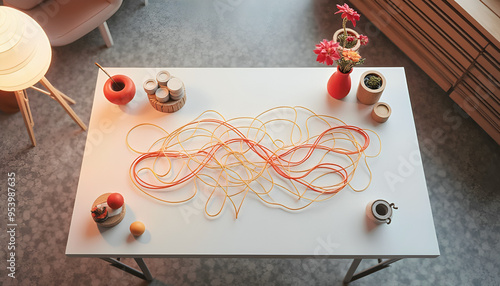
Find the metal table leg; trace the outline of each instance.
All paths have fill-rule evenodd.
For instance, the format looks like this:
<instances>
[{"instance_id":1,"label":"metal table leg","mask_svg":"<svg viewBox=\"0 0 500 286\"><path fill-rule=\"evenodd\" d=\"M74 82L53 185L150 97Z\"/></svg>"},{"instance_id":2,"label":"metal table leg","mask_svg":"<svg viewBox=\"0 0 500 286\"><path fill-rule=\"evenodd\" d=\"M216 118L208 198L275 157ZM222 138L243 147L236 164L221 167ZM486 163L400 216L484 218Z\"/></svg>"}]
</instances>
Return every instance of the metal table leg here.
<instances>
[{"instance_id":1,"label":"metal table leg","mask_svg":"<svg viewBox=\"0 0 500 286\"><path fill-rule=\"evenodd\" d=\"M362 260L363 259L354 259L351 265L344 278L343 283L346 284L350 283L352 280L353 282L352 278L357 268Z\"/></svg>"},{"instance_id":2,"label":"metal table leg","mask_svg":"<svg viewBox=\"0 0 500 286\"><path fill-rule=\"evenodd\" d=\"M134 258L136 262L142 271L144 275L145 276L147 281L152 281L153 279L153 278L147 266L143 260L142 258Z\"/></svg>"},{"instance_id":3,"label":"metal table leg","mask_svg":"<svg viewBox=\"0 0 500 286\"><path fill-rule=\"evenodd\" d=\"M401 258L398 258L394 259L389 259L384 261L380 259L379 258L379 263L375 265L356 274L354 274L362 259L354 259L343 281L345 285L356 280L383 269L388 267L393 263L397 261L403 259Z\"/></svg>"},{"instance_id":4,"label":"metal table leg","mask_svg":"<svg viewBox=\"0 0 500 286\"><path fill-rule=\"evenodd\" d=\"M111 265L128 273L140 278L148 281L152 281L154 279L153 278L147 266L143 260L142 258L134 258L136 262L139 266L141 268L142 272L134 268L130 267L130 266L112 258L100 258L103 260L110 263Z\"/></svg>"}]
</instances>

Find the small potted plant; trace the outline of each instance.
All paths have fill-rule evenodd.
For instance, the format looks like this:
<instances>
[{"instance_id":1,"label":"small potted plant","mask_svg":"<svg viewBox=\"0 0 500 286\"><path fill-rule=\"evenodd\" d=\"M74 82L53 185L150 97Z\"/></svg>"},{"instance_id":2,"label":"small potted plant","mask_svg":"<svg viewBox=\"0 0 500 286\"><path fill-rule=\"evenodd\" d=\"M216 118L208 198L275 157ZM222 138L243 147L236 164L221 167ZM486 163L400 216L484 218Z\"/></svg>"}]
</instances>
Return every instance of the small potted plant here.
<instances>
[{"instance_id":1,"label":"small potted plant","mask_svg":"<svg viewBox=\"0 0 500 286\"><path fill-rule=\"evenodd\" d=\"M341 13L342 21L342 27L334 33L333 38L333 43L339 43L340 49L344 50L348 50L357 51L362 45L366 45L368 42L368 37L364 35L358 33L354 30L346 27L348 21L352 22L354 28L356 25L356 21L360 20L360 15L346 4L342 5L337 5L338 10L335 14Z\"/></svg>"},{"instance_id":2,"label":"small potted plant","mask_svg":"<svg viewBox=\"0 0 500 286\"><path fill-rule=\"evenodd\" d=\"M314 53L318 55L316 60L327 65L332 65L337 62L337 71L332 74L327 84L327 90L330 96L336 99L341 99L348 95L351 88L351 82L350 75L354 66L363 64L365 59L363 59L357 50L356 46L366 45L368 42L368 36L360 35L356 37L348 35L348 30L346 26L347 21L351 21L354 27L356 25L356 21L360 19L360 15L346 4L343 5L336 5L339 10L336 14L341 13L342 23L342 27L341 32L336 33L333 40L329 41L325 39L317 45ZM337 42L338 38L341 41Z\"/></svg>"},{"instance_id":3,"label":"small potted plant","mask_svg":"<svg viewBox=\"0 0 500 286\"><path fill-rule=\"evenodd\" d=\"M386 80L384 76L380 72L371 70L365 72L361 75L357 92L357 98L361 103L369 105L374 104L378 102L385 88L386 84Z\"/></svg>"},{"instance_id":4,"label":"small potted plant","mask_svg":"<svg viewBox=\"0 0 500 286\"><path fill-rule=\"evenodd\" d=\"M360 48L362 42L358 40L360 36L355 30L349 28L345 28L345 32L343 27L334 33L333 37L333 41L339 43L339 45L345 49L356 51Z\"/></svg>"}]
</instances>

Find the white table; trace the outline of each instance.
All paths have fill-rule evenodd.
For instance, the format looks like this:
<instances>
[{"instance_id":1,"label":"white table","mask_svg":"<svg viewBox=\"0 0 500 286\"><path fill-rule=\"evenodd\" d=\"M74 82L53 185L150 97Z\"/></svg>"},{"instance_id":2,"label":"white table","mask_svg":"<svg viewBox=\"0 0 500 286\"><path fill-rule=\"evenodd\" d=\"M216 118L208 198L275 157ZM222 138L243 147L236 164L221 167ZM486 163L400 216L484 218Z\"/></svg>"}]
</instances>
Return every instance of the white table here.
<instances>
[{"instance_id":1,"label":"white table","mask_svg":"<svg viewBox=\"0 0 500 286\"><path fill-rule=\"evenodd\" d=\"M184 81L187 93L187 104L175 114L160 113L150 106L142 86L146 79L153 78L160 69L152 68L106 68L110 74L124 74L132 78L137 88L136 96L128 105L120 107L109 103L103 95L102 88L107 77L99 71L85 150L66 250L67 256L104 258L117 267L121 263L107 257L134 257L145 274L130 269L126 270L145 279L152 279L142 257L288 257L349 258L355 260L344 281L349 282L384 267L401 258L427 258L440 256L420 154L405 75L403 68L375 68L383 73L388 82L381 99L392 107L392 115L385 124L375 123L370 117L371 107L357 103L355 94L360 75L368 68L356 68L351 75L352 87L350 94L343 100L335 100L327 95L326 84L334 68L164 68ZM140 123L156 123L170 131L192 120L207 109L217 110L227 118L242 116L255 116L270 108L283 105L308 107L319 114L333 115L352 125L375 130L382 138L382 154L369 162L373 172L373 181L366 191L357 193L347 187L330 200L315 204L300 212L289 212L266 206L254 199L247 198L238 219L234 219L234 212L228 208L217 219L208 219L203 212L203 202L201 197L182 205L167 205L153 200L134 188L129 176L129 166L138 155L129 150L125 143L125 136L132 127ZM107 230L99 229L90 216L90 206L99 195L108 192L121 192L125 198L128 213L119 225ZM397 205L391 224L368 227L365 211L366 204L373 199L384 199ZM360 261L365 258L387 258L372 269L353 276ZM144 221L147 232L136 239L129 234L129 225L136 220ZM152 143L151 138L144 138L144 142Z\"/></svg>"}]
</instances>

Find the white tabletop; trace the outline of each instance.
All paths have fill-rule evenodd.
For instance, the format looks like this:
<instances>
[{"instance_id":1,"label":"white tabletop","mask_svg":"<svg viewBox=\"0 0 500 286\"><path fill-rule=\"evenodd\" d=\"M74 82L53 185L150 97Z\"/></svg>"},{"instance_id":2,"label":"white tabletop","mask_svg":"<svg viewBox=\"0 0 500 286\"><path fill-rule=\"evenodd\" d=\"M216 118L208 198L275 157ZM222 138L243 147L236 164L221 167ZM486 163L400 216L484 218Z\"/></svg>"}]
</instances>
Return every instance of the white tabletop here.
<instances>
[{"instance_id":1,"label":"white tabletop","mask_svg":"<svg viewBox=\"0 0 500 286\"><path fill-rule=\"evenodd\" d=\"M137 90L135 99L124 107L117 106L104 99L102 88L107 76L99 71L85 150L66 250L66 255L93 257L190 257L213 256L236 257L323 257L342 258L397 257L437 257L439 251L420 154L405 75L404 68L375 68L387 78L387 85L381 99L392 107L392 115L386 123L377 124L370 117L371 107L357 103L356 91L360 75L368 68L355 68L352 74L352 90L344 100L336 100L328 96L325 85L335 68L163 68L186 83L187 104L179 111L171 114L161 113L152 108L142 87L144 81L155 76L160 68L106 68L110 74L125 74L134 80ZM369 189L358 193L347 187L326 202L316 203L298 213L265 206L254 197L247 197L237 220L231 207L214 219L208 218L204 211L204 199L201 195L182 205L170 205L153 200L135 188L129 176L129 167L137 155L129 150L125 143L125 136L132 127L140 123L156 123L171 132L209 109L217 110L227 118L242 116L255 116L268 109L282 105L307 107L317 113L338 117L348 124L375 130L382 139L381 155L369 161L374 176ZM124 196L127 210L124 220L115 227L107 229L98 228L90 216L90 209L94 200L100 195L108 192L120 192ZM375 199L383 199L395 203L400 208L394 211L392 223L373 227L366 221L365 208L368 202ZM129 225L137 219L145 223L147 231L137 238L130 235ZM153 136L144 138L144 142L153 143Z\"/></svg>"}]
</instances>

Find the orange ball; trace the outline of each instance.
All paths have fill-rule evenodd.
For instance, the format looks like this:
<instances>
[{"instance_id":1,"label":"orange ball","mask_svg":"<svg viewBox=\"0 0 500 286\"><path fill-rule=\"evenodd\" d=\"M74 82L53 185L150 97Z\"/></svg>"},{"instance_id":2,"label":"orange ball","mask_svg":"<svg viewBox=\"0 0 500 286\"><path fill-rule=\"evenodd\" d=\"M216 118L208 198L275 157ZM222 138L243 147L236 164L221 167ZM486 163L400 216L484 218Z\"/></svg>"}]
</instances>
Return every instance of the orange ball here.
<instances>
[{"instance_id":1,"label":"orange ball","mask_svg":"<svg viewBox=\"0 0 500 286\"><path fill-rule=\"evenodd\" d=\"M138 236L142 235L145 231L145 226L142 222L138 221L134 221L130 226L130 231L134 236Z\"/></svg>"},{"instance_id":2,"label":"orange ball","mask_svg":"<svg viewBox=\"0 0 500 286\"><path fill-rule=\"evenodd\" d=\"M124 200L123 196L119 193L113 193L108 196L107 201L108 206L113 209L119 209L124 204Z\"/></svg>"}]
</instances>

